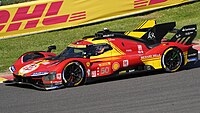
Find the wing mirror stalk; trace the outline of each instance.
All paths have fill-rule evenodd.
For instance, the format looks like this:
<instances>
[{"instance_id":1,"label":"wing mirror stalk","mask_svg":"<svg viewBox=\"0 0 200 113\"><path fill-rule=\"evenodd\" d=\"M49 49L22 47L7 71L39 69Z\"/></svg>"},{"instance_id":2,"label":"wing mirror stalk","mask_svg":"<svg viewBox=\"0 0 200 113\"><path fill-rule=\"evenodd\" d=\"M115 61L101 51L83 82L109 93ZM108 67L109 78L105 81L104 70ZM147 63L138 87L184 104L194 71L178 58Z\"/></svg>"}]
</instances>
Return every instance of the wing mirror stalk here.
<instances>
[{"instance_id":1,"label":"wing mirror stalk","mask_svg":"<svg viewBox=\"0 0 200 113\"><path fill-rule=\"evenodd\" d=\"M47 52L51 52L52 50L56 50L56 46L54 44L53 46L49 46Z\"/></svg>"}]
</instances>

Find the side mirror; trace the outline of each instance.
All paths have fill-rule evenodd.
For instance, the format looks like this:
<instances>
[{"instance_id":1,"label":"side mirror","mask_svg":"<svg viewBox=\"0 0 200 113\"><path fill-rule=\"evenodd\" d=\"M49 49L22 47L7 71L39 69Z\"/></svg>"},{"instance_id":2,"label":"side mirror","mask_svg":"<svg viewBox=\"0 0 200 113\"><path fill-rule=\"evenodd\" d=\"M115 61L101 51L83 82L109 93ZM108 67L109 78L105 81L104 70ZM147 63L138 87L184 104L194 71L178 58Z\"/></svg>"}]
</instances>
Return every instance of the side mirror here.
<instances>
[{"instance_id":1,"label":"side mirror","mask_svg":"<svg viewBox=\"0 0 200 113\"><path fill-rule=\"evenodd\" d=\"M51 51L56 49L56 46L54 44L53 46L49 46L47 52L51 52Z\"/></svg>"}]
</instances>

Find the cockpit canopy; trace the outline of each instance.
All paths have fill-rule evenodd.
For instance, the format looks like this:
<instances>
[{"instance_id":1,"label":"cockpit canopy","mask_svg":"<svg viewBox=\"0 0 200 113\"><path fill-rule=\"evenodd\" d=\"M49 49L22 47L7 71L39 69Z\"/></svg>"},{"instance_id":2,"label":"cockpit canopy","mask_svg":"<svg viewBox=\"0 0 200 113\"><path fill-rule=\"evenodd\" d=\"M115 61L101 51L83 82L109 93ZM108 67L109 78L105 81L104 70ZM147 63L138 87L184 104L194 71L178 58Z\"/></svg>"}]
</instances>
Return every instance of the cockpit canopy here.
<instances>
[{"instance_id":1,"label":"cockpit canopy","mask_svg":"<svg viewBox=\"0 0 200 113\"><path fill-rule=\"evenodd\" d=\"M88 45L84 48L72 47L68 47L57 56L56 55L56 59L60 59L75 58L82 58L84 57L89 58L91 56L96 56L104 53L105 52L110 51L108 50L112 50L112 47L108 44L103 43L101 44L90 44Z\"/></svg>"}]
</instances>

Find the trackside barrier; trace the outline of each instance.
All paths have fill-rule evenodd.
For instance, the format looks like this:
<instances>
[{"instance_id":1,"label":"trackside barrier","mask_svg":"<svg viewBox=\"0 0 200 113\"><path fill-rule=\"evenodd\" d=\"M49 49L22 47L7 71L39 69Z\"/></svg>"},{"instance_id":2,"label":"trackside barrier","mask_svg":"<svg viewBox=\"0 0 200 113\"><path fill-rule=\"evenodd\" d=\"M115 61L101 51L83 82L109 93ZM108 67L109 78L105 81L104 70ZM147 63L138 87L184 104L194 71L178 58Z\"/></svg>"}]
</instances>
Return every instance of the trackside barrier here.
<instances>
[{"instance_id":1,"label":"trackside barrier","mask_svg":"<svg viewBox=\"0 0 200 113\"><path fill-rule=\"evenodd\" d=\"M0 7L0 39L2 39L35 33L72 27L92 23L130 15L144 12L157 9L180 4L187 2L189 2L192 0L38 0L36 1L22 3L13 5L3 6Z\"/></svg>"}]
</instances>

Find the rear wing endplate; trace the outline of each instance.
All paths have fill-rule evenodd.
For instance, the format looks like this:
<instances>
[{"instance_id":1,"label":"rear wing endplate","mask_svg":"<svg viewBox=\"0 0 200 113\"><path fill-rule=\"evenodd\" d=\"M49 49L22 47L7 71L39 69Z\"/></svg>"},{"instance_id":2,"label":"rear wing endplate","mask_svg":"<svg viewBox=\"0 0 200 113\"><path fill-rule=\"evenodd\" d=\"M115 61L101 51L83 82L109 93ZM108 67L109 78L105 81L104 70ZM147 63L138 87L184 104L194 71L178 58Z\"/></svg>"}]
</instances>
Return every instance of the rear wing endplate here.
<instances>
[{"instance_id":1,"label":"rear wing endplate","mask_svg":"<svg viewBox=\"0 0 200 113\"><path fill-rule=\"evenodd\" d=\"M170 41L173 42L182 43L180 44L188 45L192 44L192 42L196 36L197 34L197 25L188 25L181 28L181 29L176 31L176 33L172 38Z\"/></svg>"}]
</instances>

